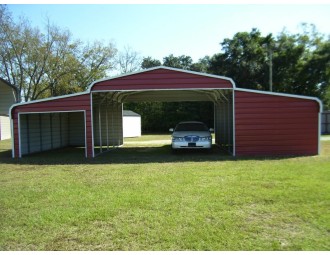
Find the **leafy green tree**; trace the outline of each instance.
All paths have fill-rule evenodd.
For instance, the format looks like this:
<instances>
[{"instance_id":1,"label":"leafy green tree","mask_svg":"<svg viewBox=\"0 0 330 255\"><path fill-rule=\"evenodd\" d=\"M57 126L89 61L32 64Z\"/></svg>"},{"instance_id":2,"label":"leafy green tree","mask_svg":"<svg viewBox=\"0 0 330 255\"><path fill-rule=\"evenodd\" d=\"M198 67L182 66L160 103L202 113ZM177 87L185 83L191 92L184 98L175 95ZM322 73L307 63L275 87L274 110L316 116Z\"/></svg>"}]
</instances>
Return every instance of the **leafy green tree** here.
<instances>
[{"instance_id":1,"label":"leafy green tree","mask_svg":"<svg viewBox=\"0 0 330 255\"><path fill-rule=\"evenodd\" d=\"M162 65L160 61L155 59L153 59L150 57L146 57L144 58L143 59L143 60L141 64L142 69L146 69L158 66L161 66Z\"/></svg>"},{"instance_id":2,"label":"leafy green tree","mask_svg":"<svg viewBox=\"0 0 330 255\"><path fill-rule=\"evenodd\" d=\"M227 38L221 43L222 47L222 52L214 55L210 59L208 67L208 72L233 78L237 86L245 88L267 90L269 89L269 83L270 69L272 70L273 91L287 93L320 97L328 106L329 70L329 39L324 41L324 37L318 33L314 25L301 24L302 32L297 34L290 34L284 30L275 38L271 33L264 38L257 29L252 29L251 33L243 32L236 33L232 39ZM271 58L272 67L270 68L270 56Z\"/></svg>"},{"instance_id":3,"label":"leafy green tree","mask_svg":"<svg viewBox=\"0 0 330 255\"><path fill-rule=\"evenodd\" d=\"M261 36L261 33L256 29L252 29L251 33L243 32L236 33L232 39L225 39L221 44L223 52L216 54L210 59L209 70L210 73L227 76L233 79L238 87L242 87L252 89L266 89L265 73L267 69L266 56L267 58L266 50L264 46L266 43L266 39L270 40L271 36L270 34L267 38Z\"/></svg>"},{"instance_id":4,"label":"leafy green tree","mask_svg":"<svg viewBox=\"0 0 330 255\"><path fill-rule=\"evenodd\" d=\"M56 96L84 90L88 84L92 81L106 76L106 73L113 68L113 61L116 51L112 44L104 45L99 42L95 42L90 45L84 45L81 41L73 40L72 36L70 32L51 25L48 21L46 25L45 32L41 32L38 28L33 28L26 19L21 18L18 23L14 21L11 14L4 5L0 5L0 76L18 88L20 94L24 101L28 101L51 96Z\"/></svg>"},{"instance_id":5,"label":"leafy green tree","mask_svg":"<svg viewBox=\"0 0 330 255\"><path fill-rule=\"evenodd\" d=\"M327 109L328 101L327 92L330 82L330 69L329 71L330 61L329 52L330 48L329 39L324 41L324 37L317 32L315 26L313 25L302 24L301 26L303 33L291 35L284 31L276 38L276 47L274 51L274 87L280 92L318 97L323 100Z\"/></svg>"},{"instance_id":6,"label":"leafy green tree","mask_svg":"<svg viewBox=\"0 0 330 255\"><path fill-rule=\"evenodd\" d=\"M330 110L330 39L319 45L318 49L314 51L312 57L307 66L306 70L314 70L310 73L315 77L313 82L317 83L317 85L320 91L320 96L324 104L324 108Z\"/></svg>"},{"instance_id":7,"label":"leafy green tree","mask_svg":"<svg viewBox=\"0 0 330 255\"><path fill-rule=\"evenodd\" d=\"M193 62L192 58L189 56L182 55L178 57L176 57L172 54L171 54L168 56L163 58L163 65L166 66L176 68L184 69L189 70Z\"/></svg>"},{"instance_id":8,"label":"leafy green tree","mask_svg":"<svg viewBox=\"0 0 330 255\"><path fill-rule=\"evenodd\" d=\"M199 59L197 63L192 63L190 67L190 70L198 72L207 73L210 67L209 68L210 62L210 58L209 56L205 56L205 57Z\"/></svg>"},{"instance_id":9,"label":"leafy green tree","mask_svg":"<svg viewBox=\"0 0 330 255\"><path fill-rule=\"evenodd\" d=\"M199 72L207 72L209 68L210 58L209 56L206 56L200 59L199 60L198 62L194 63L191 57L189 56L182 55L177 57L172 54L170 54L170 55L163 58L163 64L161 61L154 59L149 56L149 57L144 57L141 65L142 69L145 69L158 66L164 66L182 69L194 71Z\"/></svg>"}]
</instances>

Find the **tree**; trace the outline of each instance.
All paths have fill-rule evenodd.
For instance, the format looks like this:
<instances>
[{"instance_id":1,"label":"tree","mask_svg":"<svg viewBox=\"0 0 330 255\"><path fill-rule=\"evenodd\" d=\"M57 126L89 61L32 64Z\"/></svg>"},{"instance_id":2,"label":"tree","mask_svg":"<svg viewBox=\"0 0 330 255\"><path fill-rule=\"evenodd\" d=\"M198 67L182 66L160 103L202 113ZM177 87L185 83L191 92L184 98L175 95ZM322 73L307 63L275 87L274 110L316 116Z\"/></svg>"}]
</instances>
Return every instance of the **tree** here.
<instances>
[{"instance_id":1,"label":"tree","mask_svg":"<svg viewBox=\"0 0 330 255\"><path fill-rule=\"evenodd\" d=\"M252 29L251 33L243 32L236 33L232 39L226 38L221 44L223 52L216 54L210 59L209 68L210 73L231 77L236 83L237 87L243 87L253 89L266 89L266 77L265 73L267 68L266 59L266 50L263 46L266 42L266 37L262 37L260 32L256 29ZM272 35L268 35L268 40Z\"/></svg>"},{"instance_id":2,"label":"tree","mask_svg":"<svg viewBox=\"0 0 330 255\"><path fill-rule=\"evenodd\" d=\"M182 69L189 70L193 62L192 58L189 56L182 55L178 57L176 57L172 54L171 54L168 56L163 58L163 65L165 66Z\"/></svg>"},{"instance_id":3,"label":"tree","mask_svg":"<svg viewBox=\"0 0 330 255\"><path fill-rule=\"evenodd\" d=\"M143 60L141 64L142 69L146 69L158 66L161 66L162 65L160 61L155 59L152 59L150 56L148 57L143 58Z\"/></svg>"},{"instance_id":4,"label":"tree","mask_svg":"<svg viewBox=\"0 0 330 255\"><path fill-rule=\"evenodd\" d=\"M194 71L199 72L207 72L209 68L210 58L209 56L206 56L200 59L197 63L193 63L192 57L183 55L177 57L172 54L170 54L170 55L163 58L163 63L160 61L149 56L144 58L143 59L141 66L144 70L145 69L158 66L164 66L182 69Z\"/></svg>"},{"instance_id":5,"label":"tree","mask_svg":"<svg viewBox=\"0 0 330 255\"><path fill-rule=\"evenodd\" d=\"M302 33L292 35L284 30L275 38L271 33L264 38L257 29L252 29L251 33L243 32L236 33L232 39L227 38L221 43L222 47L222 52L216 54L209 59L208 72L233 78L237 86L245 88L254 89L269 90L268 82L270 74L270 52L272 55L272 69L273 91L319 97L328 103L327 94L329 83L329 40L324 41L324 37L317 32L314 25L301 24Z\"/></svg>"},{"instance_id":6,"label":"tree","mask_svg":"<svg viewBox=\"0 0 330 255\"><path fill-rule=\"evenodd\" d=\"M26 19L21 18L16 24L5 6L0 5L0 19L1 23L0 30L0 76L18 88L20 94L24 101L28 101L51 96L56 96L84 90L89 83L94 80L105 77L107 71L113 69L113 61L116 51L113 45L109 43L105 46L99 42L95 42L91 45L84 45L81 41L73 40L71 33L67 30L63 30L47 22L45 32L41 32L38 28L33 28Z\"/></svg>"},{"instance_id":7,"label":"tree","mask_svg":"<svg viewBox=\"0 0 330 255\"><path fill-rule=\"evenodd\" d=\"M190 67L190 70L194 71L199 72L207 73L209 69L210 62L210 58L209 56L205 56L205 57L198 59L200 60L196 63L192 63Z\"/></svg>"},{"instance_id":8,"label":"tree","mask_svg":"<svg viewBox=\"0 0 330 255\"><path fill-rule=\"evenodd\" d=\"M141 67L142 60L137 51L132 50L132 48L128 46L126 46L122 52L120 52L117 58L117 63L120 73L128 73L136 71L140 69Z\"/></svg>"},{"instance_id":9,"label":"tree","mask_svg":"<svg viewBox=\"0 0 330 255\"><path fill-rule=\"evenodd\" d=\"M329 73L327 76L327 70L329 66L329 40L325 42L323 36L318 33L313 25L302 24L303 33L291 35L284 31L276 38L277 46L274 52L274 71L275 75L274 80L275 87L277 87L277 91L281 92L319 97L323 99L325 90L329 85Z\"/></svg>"},{"instance_id":10,"label":"tree","mask_svg":"<svg viewBox=\"0 0 330 255\"><path fill-rule=\"evenodd\" d=\"M301 93L307 94L319 97L323 100L324 108L326 109L330 109L330 40L322 42L319 43L318 47L314 50L301 70L300 74L301 80L301 87L297 87L302 89Z\"/></svg>"}]
</instances>

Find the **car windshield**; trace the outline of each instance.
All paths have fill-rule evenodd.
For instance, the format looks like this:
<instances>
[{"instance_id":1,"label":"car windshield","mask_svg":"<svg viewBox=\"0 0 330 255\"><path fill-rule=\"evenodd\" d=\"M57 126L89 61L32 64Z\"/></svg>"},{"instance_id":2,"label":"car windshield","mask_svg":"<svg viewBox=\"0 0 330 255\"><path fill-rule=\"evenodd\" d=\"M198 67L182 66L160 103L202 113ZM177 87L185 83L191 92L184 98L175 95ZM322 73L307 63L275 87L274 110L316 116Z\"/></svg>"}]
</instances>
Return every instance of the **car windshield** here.
<instances>
[{"instance_id":1,"label":"car windshield","mask_svg":"<svg viewBox=\"0 0 330 255\"><path fill-rule=\"evenodd\" d=\"M181 123L176 126L175 131L208 131L208 129L205 124L201 123Z\"/></svg>"}]
</instances>

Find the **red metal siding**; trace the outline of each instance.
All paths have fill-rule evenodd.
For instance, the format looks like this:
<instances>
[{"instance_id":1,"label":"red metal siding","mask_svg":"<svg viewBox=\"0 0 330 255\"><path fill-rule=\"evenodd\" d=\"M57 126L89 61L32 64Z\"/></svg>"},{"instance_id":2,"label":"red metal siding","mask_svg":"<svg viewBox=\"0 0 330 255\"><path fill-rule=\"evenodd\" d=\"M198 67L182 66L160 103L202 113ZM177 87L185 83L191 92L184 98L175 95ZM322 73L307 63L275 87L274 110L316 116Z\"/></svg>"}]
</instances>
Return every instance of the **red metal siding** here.
<instances>
[{"instance_id":1,"label":"red metal siding","mask_svg":"<svg viewBox=\"0 0 330 255\"><path fill-rule=\"evenodd\" d=\"M232 83L228 80L217 78L209 77L201 75L182 72L164 69L155 69L157 70L148 71L141 73L134 74L122 77L115 78L110 80L102 81L95 84L92 88L92 90L134 90L157 89L178 89L201 88L233 88Z\"/></svg>"},{"instance_id":2,"label":"red metal siding","mask_svg":"<svg viewBox=\"0 0 330 255\"><path fill-rule=\"evenodd\" d=\"M256 93L235 91L235 130L236 152L236 156L245 155L314 155L318 154L318 134L319 130L318 123L319 104L315 101L306 99Z\"/></svg>"},{"instance_id":3,"label":"red metal siding","mask_svg":"<svg viewBox=\"0 0 330 255\"><path fill-rule=\"evenodd\" d=\"M15 157L19 157L19 141L18 118L18 113L37 113L48 112L71 111L80 111L82 110L86 112L86 129L87 153L87 157L92 157L93 153L92 142L92 131L90 105L90 94L85 94L83 95L75 95L68 97L60 98L56 98L48 101L44 101L26 104L24 104L17 106L12 109L12 114L14 122L14 145Z\"/></svg>"}]
</instances>

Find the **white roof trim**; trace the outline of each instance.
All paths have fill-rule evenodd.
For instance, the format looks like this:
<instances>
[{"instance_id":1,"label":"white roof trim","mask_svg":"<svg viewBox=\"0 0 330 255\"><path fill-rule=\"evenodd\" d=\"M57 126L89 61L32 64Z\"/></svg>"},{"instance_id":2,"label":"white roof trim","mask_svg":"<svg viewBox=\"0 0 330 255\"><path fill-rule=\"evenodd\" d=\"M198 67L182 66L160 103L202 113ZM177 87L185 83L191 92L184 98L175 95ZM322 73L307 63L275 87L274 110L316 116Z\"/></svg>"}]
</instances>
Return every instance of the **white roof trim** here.
<instances>
[{"instance_id":1,"label":"white roof trim","mask_svg":"<svg viewBox=\"0 0 330 255\"><path fill-rule=\"evenodd\" d=\"M235 88L235 91L239 91L246 92L262 94L278 96L287 97L303 99L309 100L313 100L317 102L319 104L320 108L320 112L324 111L323 110L323 106L322 102L319 98L315 97L306 96L290 94L274 92L265 91L255 90L249 89Z\"/></svg>"},{"instance_id":2,"label":"white roof trim","mask_svg":"<svg viewBox=\"0 0 330 255\"><path fill-rule=\"evenodd\" d=\"M172 88L168 89L132 89L126 90L128 89L122 90L117 90L119 89L111 90L95 90L91 91L91 93L95 93L116 92L133 92L131 91L141 92L160 91L194 91L198 92L201 91L205 91L224 90L234 90L231 88Z\"/></svg>"},{"instance_id":3,"label":"white roof trim","mask_svg":"<svg viewBox=\"0 0 330 255\"><path fill-rule=\"evenodd\" d=\"M111 80L119 78L137 74L146 72L159 69L163 69L175 71L192 74L201 76L219 79L226 80L230 82L232 84L233 88L236 88L235 82L230 78L228 77L215 75L204 73L187 70L182 69L174 68L163 66L156 66L158 67L154 67L138 71L124 74L112 77L105 78L97 80L91 83L88 87L87 91L91 91L92 87L97 83L103 82L104 81Z\"/></svg>"}]
</instances>

